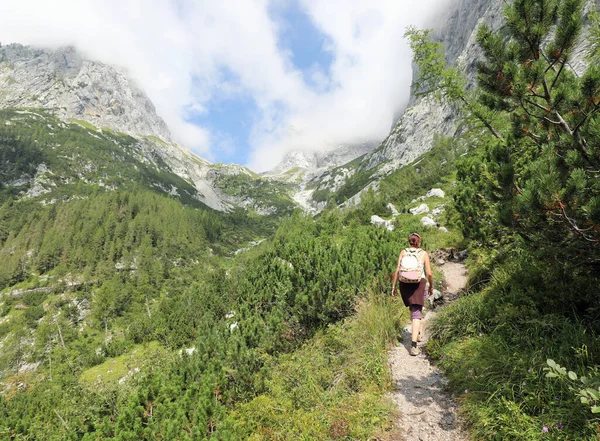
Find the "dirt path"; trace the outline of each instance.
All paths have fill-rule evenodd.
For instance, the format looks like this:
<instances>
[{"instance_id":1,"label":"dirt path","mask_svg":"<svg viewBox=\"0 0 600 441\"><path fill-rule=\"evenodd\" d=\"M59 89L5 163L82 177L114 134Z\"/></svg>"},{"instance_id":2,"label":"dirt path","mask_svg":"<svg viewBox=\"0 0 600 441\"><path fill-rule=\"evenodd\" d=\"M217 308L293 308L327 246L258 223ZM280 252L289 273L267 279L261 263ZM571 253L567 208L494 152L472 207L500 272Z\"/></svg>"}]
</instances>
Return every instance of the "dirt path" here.
<instances>
[{"instance_id":1,"label":"dirt path","mask_svg":"<svg viewBox=\"0 0 600 441\"><path fill-rule=\"evenodd\" d=\"M444 274L446 287L445 292L452 294L456 294L457 293L466 286L467 278L467 273L466 268L463 263L447 262L440 267Z\"/></svg>"},{"instance_id":2,"label":"dirt path","mask_svg":"<svg viewBox=\"0 0 600 441\"><path fill-rule=\"evenodd\" d=\"M389 356L394 386L391 398L397 405L400 415L396 424L398 437L392 440L415 441L460 441L469 439L460 426L456 412L456 405L451 396L444 391L445 379L424 355L414 356L409 355L411 337L410 324L404 329L403 338L403 343L390 351ZM466 285L466 269L463 264L448 262L441 267L445 275L446 281L446 293L455 294ZM423 321L423 340L419 345L424 346L428 337L427 324L435 315L435 311L428 311Z\"/></svg>"}]
</instances>

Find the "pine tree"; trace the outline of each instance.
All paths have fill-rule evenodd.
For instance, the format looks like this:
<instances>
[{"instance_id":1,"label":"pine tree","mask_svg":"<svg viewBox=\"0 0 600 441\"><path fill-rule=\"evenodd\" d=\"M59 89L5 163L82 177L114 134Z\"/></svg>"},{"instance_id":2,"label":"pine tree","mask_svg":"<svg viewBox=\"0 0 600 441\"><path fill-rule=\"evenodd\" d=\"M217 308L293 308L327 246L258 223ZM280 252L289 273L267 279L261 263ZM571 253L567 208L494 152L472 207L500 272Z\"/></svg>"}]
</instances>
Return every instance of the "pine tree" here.
<instances>
[{"instance_id":1,"label":"pine tree","mask_svg":"<svg viewBox=\"0 0 600 441\"><path fill-rule=\"evenodd\" d=\"M478 63L478 89L467 92L459 70L445 66L440 45L430 41L428 32L412 30L408 32L421 72L417 86L424 94L436 90L439 97L462 103L469 116L484 124L493 137L482 160L493 174L482 194L497 204L499 220L530 242L562 246L569 241L577 244L571 248L580 258L595 264L600 263L596 245L600 242L600 151L597 141L600 135L600 70L594 60L582 75L576 74L570 63L575 48L582 43L583 0L517 0L507 6L505 12L506 26L500 31L494 31L484 24L478 31L477 40L485 55Z\"/></svg>"}]
</instances>

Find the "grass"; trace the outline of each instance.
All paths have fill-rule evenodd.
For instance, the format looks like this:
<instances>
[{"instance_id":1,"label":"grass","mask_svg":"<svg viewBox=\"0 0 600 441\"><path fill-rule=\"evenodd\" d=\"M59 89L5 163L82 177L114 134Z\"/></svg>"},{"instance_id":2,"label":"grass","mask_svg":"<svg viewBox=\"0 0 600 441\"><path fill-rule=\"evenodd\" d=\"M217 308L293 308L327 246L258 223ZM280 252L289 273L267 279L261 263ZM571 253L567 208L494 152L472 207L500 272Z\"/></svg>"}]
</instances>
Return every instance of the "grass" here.
<instances>
[{"instance_id":1,"label":"grass","mask_svg":"<svg viewBox=\"0 0 600 441\"><path fill-rule=\"evenodd\" d=\"M522 286L510 278L514 270L505 264L494 270L492 280L484 290L464 297L443 309L432 327L433 338L428 347L430 353L448 377L450 390L458 397L473 439L484 440L597 440L599 434L597 425L589 411L570 391L566 383L545 376L546 359L551 358L580 375L599 361L600 343L596 336L581 324L556 314L541 314L533 306Z\"/></svg>"},{"instance_id":2,"label":"grass","mask_svg":"<svg viewBox=\"0 0 600 441\"><path fill-rule=\"evenodd\" d=\"M367 439L375 433L383 434L391 429L393 406L384 396L391 383L386 351L389 344L395 343L401 327L408 318L407 312L401 303L381 294L371 294L368 299L359 300L356 309L356 314L342 323L332 325L317 335L297 351L272 361L272 374L268 382L268 392L238 407L225 423L231 427L236 439L263 440Z\"/></svg>"},{"instance_id":3,"label":"grass","mask_svg":"<svg viewBox=\"0 0 600 441\"><path fill-rule=\"evenodd\" d=\"M149 135L149 136L144 137L148 140L156 143L163 146L167 146L168 144L163 140L153 135Z\"/></svg>"},{"instance_id":4,"label":"grass","mask_svg":"<svg viewBox=\"0 0 600 441\"><path fill-rule=\"evenodd\" d=\"M93 125L83 120L75 119L71 120L78 124L87 129L94 131L98 131L98 129Z\"/></svg>"},{"instance_id":5,"label":"grass","mask_svg":"<svg viewBox=\"0 0 600 441\"><path fill-rule=\"evenodd\" d=\"M123 355L109 359L98 365L86 370L81 373L80 378L81 383L90 387L98 382L108 384L115 384L121 379L125 377L136 368L141 368L146 360L153 356L165 351L165 350L156 340L145 344L136 345L133 350Z\"/></svg>"}]
</instances>

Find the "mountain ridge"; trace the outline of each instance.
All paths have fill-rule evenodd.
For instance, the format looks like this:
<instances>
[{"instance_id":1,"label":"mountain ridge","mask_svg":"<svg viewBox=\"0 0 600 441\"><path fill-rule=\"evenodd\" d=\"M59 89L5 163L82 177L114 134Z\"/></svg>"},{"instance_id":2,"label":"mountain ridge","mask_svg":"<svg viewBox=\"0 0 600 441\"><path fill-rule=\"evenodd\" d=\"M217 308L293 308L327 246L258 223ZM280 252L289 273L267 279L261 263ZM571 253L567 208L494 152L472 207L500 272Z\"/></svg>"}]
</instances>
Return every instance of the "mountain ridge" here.
<instances>
[{"instance_id":1,"label":"mountain ridge","mask_svg":"<svg viewBox=\"0 0 600 441\"><path fill-rule=\"evenodd\" d=\"M146 95L123 70L115 66L86 59L72 46L54 50L37 48L14 43L0 47L0 108L15 107L41 107L52 110L63 119L79 119L101 128L107 128L134 136L155 136L167 142L171 141L171 134L166 124L161 117L157 115L154 105Z\"/></svg>"}]
</instances>

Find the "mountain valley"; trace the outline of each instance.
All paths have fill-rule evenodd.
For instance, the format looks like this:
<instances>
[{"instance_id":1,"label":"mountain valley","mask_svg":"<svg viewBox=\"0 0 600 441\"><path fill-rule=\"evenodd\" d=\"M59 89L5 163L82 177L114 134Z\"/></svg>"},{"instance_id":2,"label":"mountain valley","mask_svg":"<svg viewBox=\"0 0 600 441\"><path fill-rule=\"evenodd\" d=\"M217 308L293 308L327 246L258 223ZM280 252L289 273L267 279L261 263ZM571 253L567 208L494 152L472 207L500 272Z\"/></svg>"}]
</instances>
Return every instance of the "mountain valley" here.
<instances>
[{"instance_id":1,"label":"mountain valley","mask_svg":"<svg viewBox=\"0 0 600 441\"><path fill-rule=\"evenodd\" d=\"M451 0L438 27L430 32L410 28L405 35L414 52L412 94L408 105L385 139L288 152L276 168L259 174L242 165L209 162L179 143L148 97L121 68L87 59L74 48L46 49L10 44L0 47L0 440L349 440L398 440L397 411L388 395L394 385L387 351L404 349L400 337L411 316L400 300L391 297L391 277L408 234L418 230L431 257L438 303L449 290L441 269L448 259L464 259L469 271L467 286L435 314L425 351L449 379L444 385L474 440L593 440L598 438L600 338L599 310L600 140L600 19L596 14L600 1L556 0Z\"/></svg>"}]
</instances>

